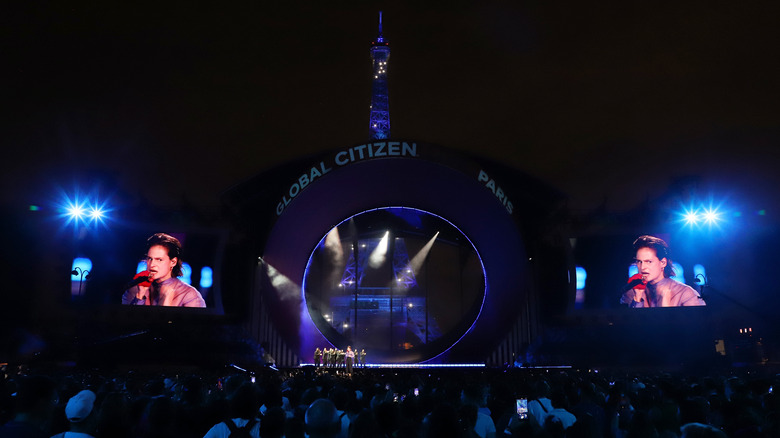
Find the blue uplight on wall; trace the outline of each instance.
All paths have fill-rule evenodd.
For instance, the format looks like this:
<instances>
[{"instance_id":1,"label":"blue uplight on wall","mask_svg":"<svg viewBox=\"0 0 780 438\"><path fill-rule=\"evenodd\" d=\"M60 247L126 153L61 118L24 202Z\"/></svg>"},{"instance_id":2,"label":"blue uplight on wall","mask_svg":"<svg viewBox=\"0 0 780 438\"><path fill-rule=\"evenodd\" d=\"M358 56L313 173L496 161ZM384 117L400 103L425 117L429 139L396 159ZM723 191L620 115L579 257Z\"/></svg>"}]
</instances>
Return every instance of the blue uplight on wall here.
<instances>
[{"instance_id":1,"label":"blue uplight on wall","mask_svg":"<svg viewBox=\"0 0 780 438\"><path fill-rule=\"evenodd\" d=\"M677 263L678 262L673 262L673 264L672 264L675 275L671 277L673 279L682 283L685 283L685 279L684 270L681 264Z\"/></svg>"},{"instance_id":2,"label":"blue uplight on wall","mask_svg":"<svg viewBox=\"0 0 780 438\"><path fill-rule=\"evenodd\" d=\"M575 294L575 308L579 309L584 306L585 298L585 290L587 275L587 271L583 267L577 266L575 269L576 289Z\"/></svg>"},{"instance_id":3,"label":"blue uplight on wall","mask_svg":"<svg viewBox=\"0 0 780 438\"><path fill-rule=\"evenodd\" d=\"M71 272L71 282L77 282L84 281L86 276L92 269L92 263L91 259L82 257L78 257L73 260Z\"/></svg>"},{"instance_id":4,"label":"blue uplight on wall","mask_svg":"<svg viewBox=\"0 0 780 438\"><path fill-rule=\"evenodd\" d=\"M578 290L583 289L585 289L587 274L586 270L582 267L578 266L576 268L576 287Z\"/></svg>"},{"instance_id":5,"label":"blue uplight on wall","mask_svg":"<svg viewBox=\"0 0 780 438\"><path fill-rule=\"evenodd\" d=\"M205 289L210 288L213 284L213 269L207 266L201 269L200 282L200 288Z\"/></svg>"},{"instance_id":6,"label":"blue uplight on wall","mask_svg":"<svg viewBox=\"0 0 780 438\"><path fill-rule=\"evenodd\" d=\"M191 266L187 263L183 262L181 267L182 269L182 276L178 278L183 282L189 285L191 285L192 281L192 270Z\"/></svg>"},{"instance_id":7,"label":"blue uplight on wall","mask_svg":"<svg viewBox=\"0 0 780 438\"><path fill-rule=\"evenodd\" d=\"M92 269L92 263L91 259L83 257L78 257L73 260L71 272L71 298L80 297L85 289L84 284L90 277L90 273Z\"/></svg>"},{"instance_id":8,"label":"blue uplight on wall","mask_svg":"<svg viewBox=\"0 0 780 438\"><path fill-rule=\"evenodd\" d=\"M706 284L707 282L706 270L704 266L700 264L696 264L693 266L694 282L698 284Z\"/></svg>"}]
</instances>

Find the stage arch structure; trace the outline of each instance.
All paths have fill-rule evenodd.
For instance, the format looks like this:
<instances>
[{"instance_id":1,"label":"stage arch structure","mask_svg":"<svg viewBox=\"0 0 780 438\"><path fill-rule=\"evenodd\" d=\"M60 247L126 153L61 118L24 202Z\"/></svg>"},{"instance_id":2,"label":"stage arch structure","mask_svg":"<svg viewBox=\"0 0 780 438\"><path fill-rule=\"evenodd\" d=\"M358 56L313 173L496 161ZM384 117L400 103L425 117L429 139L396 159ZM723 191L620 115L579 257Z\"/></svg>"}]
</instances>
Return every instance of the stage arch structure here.
<instances>
[{"instance_id":1,"label":"stage arch structure","mask_svg":"<svg viewBox=\"0 0 780 438\"><path fill-rule=\"evenodd\" d=\"M252 243L255 258L252 290L247 302L248 329L258 342L267 344L279 362L310 362L316 347L366 348L370 362L411 363L485 362L511 330L516 348L527 345L539 329L539 316L565 302L573 285L568 284L567 240L556 225L564 197L559 192L531 177L499 163L420 141L398 140L346 146L269 170L229 190L222 199L235 213ZM540 294L539 284L543 284L548 296Z\"/></svg>"}]
</instances>

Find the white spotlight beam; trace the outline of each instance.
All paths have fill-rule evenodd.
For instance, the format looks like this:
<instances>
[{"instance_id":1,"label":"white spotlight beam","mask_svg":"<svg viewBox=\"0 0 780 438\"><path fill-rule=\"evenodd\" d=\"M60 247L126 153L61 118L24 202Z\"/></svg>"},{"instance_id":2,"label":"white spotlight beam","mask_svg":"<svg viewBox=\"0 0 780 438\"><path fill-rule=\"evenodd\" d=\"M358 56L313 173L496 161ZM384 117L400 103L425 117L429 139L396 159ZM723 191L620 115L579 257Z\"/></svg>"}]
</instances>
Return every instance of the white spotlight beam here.
<instances>
[{"instance_id":1,"label":"white spotlight beam","mask_svg":"<svg viewBox=\"0 0 780 438\"><path fill-rule=\"evenodd\" d=\"M376 247L372 252L369 257L368 263L370 267L375 268L379 268L385 261L387 257L388 242L389 236L389 231L387 231L382 238L379 243Z\"/></svg>"},{"instance_id":2,"label":"white spotlight beam","mask_svg":"<svg viewBox=\"0 0 780 438\"><path fill-rule=\"evenodd\" d=\"M410 260L409 264L409 268L416 274L418 273L439 234L439 232L437 232L416 255Z\"/></svg>"},{"instance_id":3,"label":"white spotlight beam","mask_svg":"<svg viewBox=\"0 0 780 438\"><path fill-rule=\"evenodd\" d=\"M345 260L343 247L337 227L334 227L327 235L324 242L325 254L331 267L331 271L328 275L329 279L329 284L334 284L338 283L343 272L346 261Z\"/></svg>"}]
</instances>

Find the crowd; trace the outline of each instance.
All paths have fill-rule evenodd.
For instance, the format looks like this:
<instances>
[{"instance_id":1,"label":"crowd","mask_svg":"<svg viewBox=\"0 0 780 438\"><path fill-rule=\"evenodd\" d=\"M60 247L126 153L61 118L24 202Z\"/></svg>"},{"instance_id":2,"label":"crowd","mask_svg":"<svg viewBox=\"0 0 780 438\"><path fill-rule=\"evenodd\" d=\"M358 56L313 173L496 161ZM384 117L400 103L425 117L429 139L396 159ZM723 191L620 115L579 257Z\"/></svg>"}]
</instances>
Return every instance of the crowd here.
<instances>
[{"instance_id":1,"label":"crowd","mask_svg":"<svg viewBox=\"0 0 780 438\"><path fill-rule=\"evenodd\" d=\"M746 373L723 376L685 376L614 373L568 370L483 369L479 370L362 370L349 377L320 368L310 367L286 371L261 370L256 374L245 372L166 374L75 372L6 371L0 387L0 437L96 437L100 438L229 437L233 429L245 428L251 437L276 438L363 438L384 438L605 437L610 438L663 437L780 437L780 403L773 389L780 381L777 376ZM516 399L527 398L528 415L518 415Z\"/></svg>"}]
</instances>

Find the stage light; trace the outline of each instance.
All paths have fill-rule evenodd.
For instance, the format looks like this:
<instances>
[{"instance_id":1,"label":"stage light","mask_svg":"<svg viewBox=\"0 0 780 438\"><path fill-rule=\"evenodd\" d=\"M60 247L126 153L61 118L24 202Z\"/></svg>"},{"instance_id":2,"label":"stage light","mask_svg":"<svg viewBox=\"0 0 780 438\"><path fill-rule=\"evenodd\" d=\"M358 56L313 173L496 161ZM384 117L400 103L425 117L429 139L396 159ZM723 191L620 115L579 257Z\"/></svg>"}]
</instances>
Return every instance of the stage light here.
<instances>
[{"instance_id":1,"label":"stage light","mask_svg":"<svg viewBox=\"0 0 780 438\"><path fill-rule=\"evenodd\" d=\"M712 230L720 227L726 222L727 216L739 217L742 214L738 212L728 212L721 209L722 204L717 204L710 200L708 203L700 203L698 205L681 206L681 210L677 214L684 227L705 231Z\"/></svg>"},{"instance_id":2,"label":"stage light","mask_svg":"<svg viewBox=\"0 0 780 438\"><path fill-rule=\"evenodd\" d=\"M83 205L75 204L71 204L66 207L66 214L69 219L73 221L78 221L82 219L85 213L85 209L84 209Z\"/></svg>"},{"instance_id":3,"label":"stage light","mask_svg":"<svg viewBox=\"0 0 780 438\"><path fill-rule=\"evenodd\" d=\"M369 256L368 262L369 266L375 269L380 267L385 261L387 257L389 235L389 231L386 231L382 238L374 249Z\"/></svg>"},{"instance_id":4,"label":"stage light","mask_svg":"<svg viewBox=\"0 0 780 438\"><path fill-rule=\"evenodd\" d=\"M688 210L690 211L685 211L683 214L683 219L686 223L688 225L698 225L699 221L699 218L698 211L692 210Z\"/></svg>"},{"instance_id":5,"label":"stage light","mask_svg":"<svg viewBox=\"0 0 780 438\"><path fill-rule=\"evenodd\" d=\"M91 207L88 214L89 218L93 220L94 221L101 221L104 217L104 213L101 207Z\"/></svg>"},{"instance_id":6,"label":"stage light","mask_svg":"<svg viewBox=\"0 0 780 438\"><path fill-rule=\"evenodd\" d=\"M707 224L714 225L721 221L721 216L719 212L718 213L717 208L715 209L709 209L705 210L704 215L704 219Z\"/></svg>"},{"instance_id":7,"label":"stage light","mask_svg":"<svg viewBox=\"0 0 780 438\"><path fill-rule=\"evenodd\" d=\"M419 271L421 268L437 238L440 233L438 230L432 237L418 253L410 260L409 265L405 271L411 274Z\"/></svg>"},{"instance_id":8,"label":"stage light","mask_svg":"<svg viewBox=\"0 0 780 438\"><path fill-rule=\"evenodd\" d=\"M95 224L102 223L106 220L111 209L107 207L106 202L100 202L89 198L96 198L95 195L81 197L77 192L73 197L63 194L61 196L62 200L57 204L57 210L68 225L72 222L76 227L82 224L87 224L91 222Z\"/></svg>"}]
</instances>

